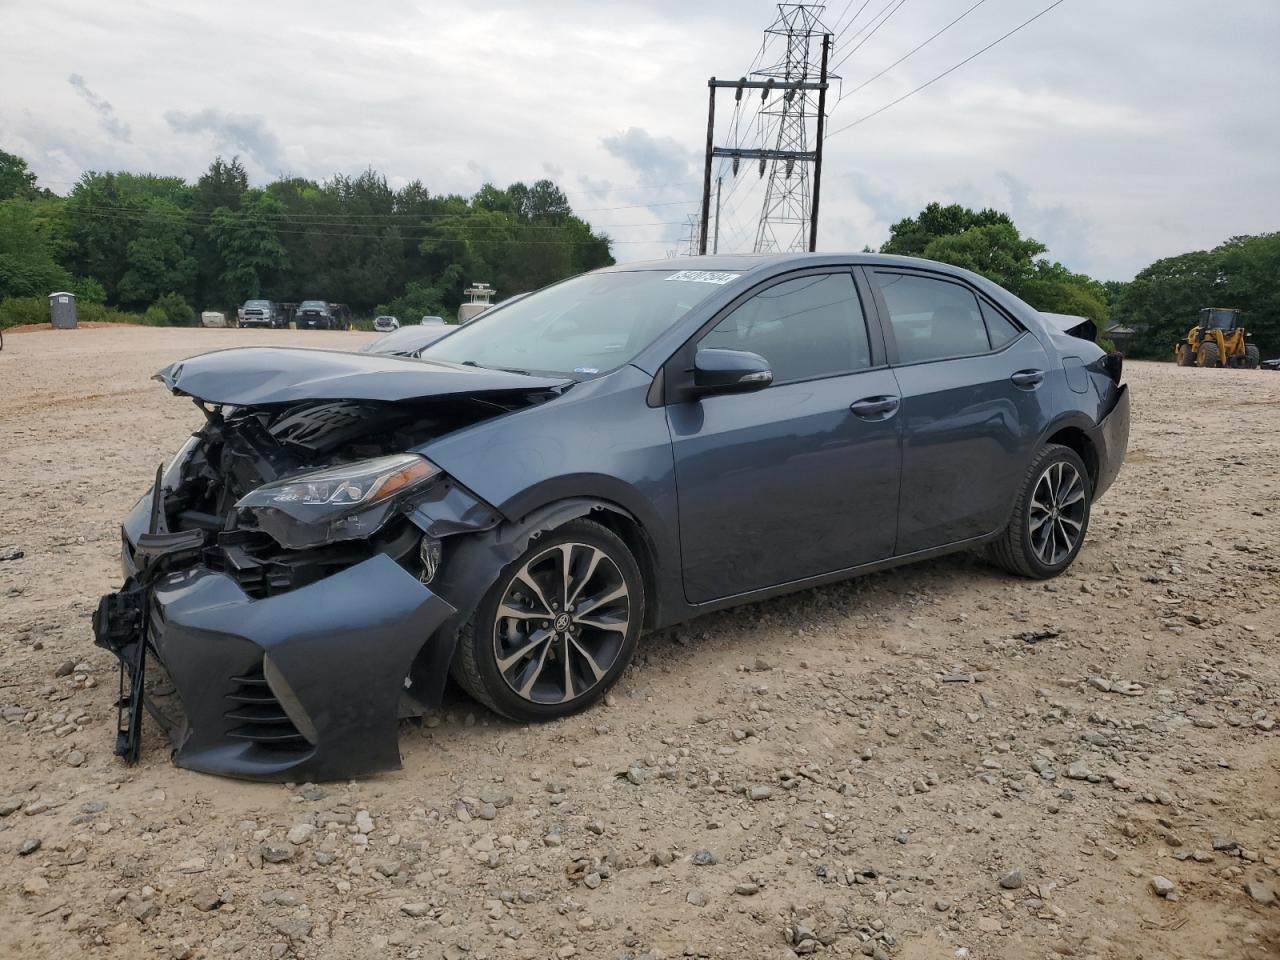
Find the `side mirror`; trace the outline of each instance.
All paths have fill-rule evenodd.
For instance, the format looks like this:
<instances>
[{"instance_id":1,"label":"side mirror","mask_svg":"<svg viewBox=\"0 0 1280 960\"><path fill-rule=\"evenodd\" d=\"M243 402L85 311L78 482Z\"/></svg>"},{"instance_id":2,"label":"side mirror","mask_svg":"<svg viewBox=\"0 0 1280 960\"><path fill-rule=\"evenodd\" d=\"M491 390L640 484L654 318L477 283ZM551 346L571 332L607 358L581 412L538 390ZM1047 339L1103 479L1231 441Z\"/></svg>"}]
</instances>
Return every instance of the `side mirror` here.
<instances>
[{"instance_id":1,"label":"side mirror","mask_svg":"<svg viewBox=\"0 0 1280 960\"><path fill-rule=\"evenodd\" d=\"M750 392L766 388L772 383L773 375L767 360L758 354L746 351L708 348L696 351L694 369L694 393L700 396L717 394Z\"/></svg>"}]
</instances>

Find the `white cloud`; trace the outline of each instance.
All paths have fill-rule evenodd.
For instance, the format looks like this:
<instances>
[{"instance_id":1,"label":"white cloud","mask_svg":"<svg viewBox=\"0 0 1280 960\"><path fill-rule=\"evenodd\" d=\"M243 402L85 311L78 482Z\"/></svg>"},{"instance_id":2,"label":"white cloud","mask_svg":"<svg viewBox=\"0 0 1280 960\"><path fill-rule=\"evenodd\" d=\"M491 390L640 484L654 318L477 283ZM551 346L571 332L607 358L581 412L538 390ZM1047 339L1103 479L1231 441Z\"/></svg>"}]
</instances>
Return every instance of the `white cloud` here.
<instances>
[{"instance_id":1,"label":"white cloud","mask_svg":"<svg viewBox=\"0 0 1280 960\"><path fill-rule=\"evenodd\" d=\"M470 193L486 178L501 183L553 174L577 208L617 239L620 259L660 255L677 244L699 193L708 75L740 76L777 11L770 0L649 0L500 0L473 6L403 0L250 3L245 0L193 0L176 6L148 0L44 0L7 8L0 46L0 146L23 154L51 187L64 190L85 169L132 169L197 177L217 152L243 154L257 183L280 173L318 177L376 167L395 185L417 178L434 191ZM1000 205L1063 262L1105 278L1129 276L1154 258L1212 244L1232 235L1278 228L1280 127L1269 122L1280 88L1273 52L1280 46L1280 9L1273 0L1241 0L1206 11L1196 0L1071 0L971 64L827 144L820 245L829 250L880 244L891 223L935 199ZM1039 9L1039 0L994 0L834 110L833 129L880 107L957 62ZM841 68L847 90L880 71L955 15L935 2L907 5ZM726 179L721 249L749 248L763 195L753 165L745 163L736 183ZM721 94L718 138L726 137L733 96Z\"/></svg>"}]
</instances>

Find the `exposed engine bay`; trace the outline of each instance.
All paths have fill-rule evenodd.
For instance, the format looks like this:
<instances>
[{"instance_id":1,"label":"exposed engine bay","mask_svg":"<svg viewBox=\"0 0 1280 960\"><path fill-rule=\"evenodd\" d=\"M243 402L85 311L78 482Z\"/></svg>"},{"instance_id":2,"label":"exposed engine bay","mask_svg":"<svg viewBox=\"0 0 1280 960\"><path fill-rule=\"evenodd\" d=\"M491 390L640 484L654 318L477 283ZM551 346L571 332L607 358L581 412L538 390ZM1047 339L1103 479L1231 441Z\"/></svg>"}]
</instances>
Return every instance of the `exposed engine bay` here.
<instances>
[{"instance_id":1,"label":"exposed engine bay","mask_svg":"<svg viewBox=\"0 0 1280 960\"><path fill-rule=\"evenodd\" d=\"M437 437L556 398L566 382L453 366L437 369L418 361L314 351L258 348L217 352L172 365L156 375L173 393L192 397L206 419L122 523L123 589L103 597L94 619L96 641L122 662L116 752L131 762L139 755L144 708L167 730L178 765L213 773L258 779L348 777L399 765L397 721L439 700L448 672L457 628L511 548L497 532L502 516L417 451ZM459 555L443 596L433 591L447 550Z\"/></svg>"},{"instance_id":2,"label":"exposed engine bay","mask_svg":"<svg viewBox=\"0 0 1280 960\"><path fill-rule=\"evenodd\" d=\"M366 401L319 401L261 408L198 403L208 421L179 455L162 481L165 526L171 531L200 530L204 535L204 561L214 568L232 572L251 595L264 596L303 586L381 552L387 554L416 576L423 574L422 531L406 519L408 499L364 536L287 536L279 525L272 526L267 512L236 506L255 490L287 478L399 453L457 428L510 411L514 401L472 399L440 400L415 404Z\"/></svg>"}]
</instances>

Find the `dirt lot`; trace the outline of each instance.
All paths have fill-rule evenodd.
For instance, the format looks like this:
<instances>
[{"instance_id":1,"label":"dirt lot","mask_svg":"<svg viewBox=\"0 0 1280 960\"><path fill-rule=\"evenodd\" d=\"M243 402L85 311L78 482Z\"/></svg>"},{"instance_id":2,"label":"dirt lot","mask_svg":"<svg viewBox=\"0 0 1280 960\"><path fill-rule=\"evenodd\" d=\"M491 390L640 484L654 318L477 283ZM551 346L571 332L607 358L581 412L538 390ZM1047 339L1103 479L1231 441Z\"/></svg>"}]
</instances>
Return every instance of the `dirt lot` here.
<instances>
[{"instance_id":1,"label":"dirt lot","mask_svg":"<svg viewBox=\"0 0 1280 960\"><path fill-rule=\"evenodd\" d=\"M133 769L112 756L116 672L110 655L90 645L89 617L99 595L117 585L118 520L201 417L147 378L165 362L228 344L267 342L356 347L361 334L119 328L10 335L0 359L0 957L439 958L868 956L903 958L1253 958L1280 955L1280 747L1280 374L1130 364L1134 422L1128 466L1094 514L1090 538L1072 571L1050 584L1011 580L970 557L952 558L720 614L646 638L637 661L605 704L569 721L533 728L501 722L457 694L446 713L402 728L403 770L361 782L286 786L235 783L174 769L157 735ZM1153 891L1155 876L1170 882L1167 899Z\"/></svg>"}]
</instances>

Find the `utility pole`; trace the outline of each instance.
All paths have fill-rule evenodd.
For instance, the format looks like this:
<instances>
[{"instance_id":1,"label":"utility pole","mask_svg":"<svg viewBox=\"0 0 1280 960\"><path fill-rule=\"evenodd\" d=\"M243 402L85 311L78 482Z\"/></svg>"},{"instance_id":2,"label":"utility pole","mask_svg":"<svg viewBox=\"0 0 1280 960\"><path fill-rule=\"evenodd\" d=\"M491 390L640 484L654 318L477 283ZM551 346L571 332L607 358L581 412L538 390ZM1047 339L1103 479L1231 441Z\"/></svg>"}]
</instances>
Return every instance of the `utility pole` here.
<instances>
[{"instance_id":1,"label":"utility pole","mask_svg":"<svg viewBox=\"0 0 1280 960\"><path fill-rule=\"evenodd\" d=\"M824 34L822 43L821 66L820 74L821 88L819 92L814 165L814 180L811 204L811 213L809 247L809 252L815 252L817 244L818 220L825 128L825 117L828 70L828 62L832 38L830 34Z\"/></svg>"},{"instance_id":2,"label":"utility pole","mask_svg":"<svg viewBox=\"0 0 1280 960\"><path fill-rule=\"evenodd\" d=\"M723 180L723 176L717 177L716 200L716 211L715 226L713 244L713 253L718 254L718 241L720 228L721 197Z\"/></svg>"},{"instance_id":3,"label":"utility pole","mask_svg":"<svg viewBox=\"0 0 1280 960\"><path fill-rule=\"evenodd\" d=\"M701 227L698 250L699 254L705 255L707 251L707 230L709 219L710 189L712 165L714 134L715 101L717 82L713 76L709 82L709 102L701 213Z\"/></svg>"},{"instance_id":4,"label":"utility pole","mask_svg":"<svg viewBox=\"0 0 1280 960\"><path fill-rule=\"evenodd\" d=\"M733 176L737 176L741 160L757 160L761 177L770 173L753 249L758 252L774 250L814 250L816 243L818 180L820 173L826 91L833 76L826 68L833 38L820 21L823 4L779 3L779 17L765 32L786 39L785 56L776 66L752 72L753 79L717 80L714 76L707 82L710 89L702 202L702 227L698 250L704 255L707 251L713 158L731 158ZM761 91L761 115L779 117L775 144L758 148L718 147L714 145L715 99L719 88L734 88L736 101L741 101L745 91ZM815 113L812 94L817 92L818 138L815 150L808 149L808 123ZM822 36L821 69L815 70L809 53L812 40ZM814 185L811 197L808 164L814 164ZM719 192L717 189L716 240L719 230Z\"/></svg>"}]
</instances>

